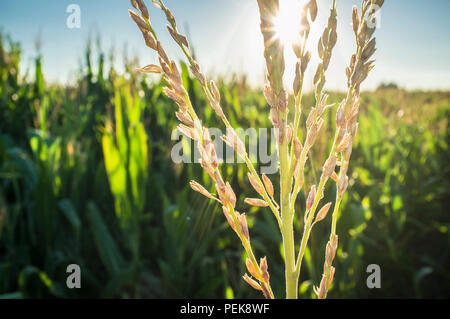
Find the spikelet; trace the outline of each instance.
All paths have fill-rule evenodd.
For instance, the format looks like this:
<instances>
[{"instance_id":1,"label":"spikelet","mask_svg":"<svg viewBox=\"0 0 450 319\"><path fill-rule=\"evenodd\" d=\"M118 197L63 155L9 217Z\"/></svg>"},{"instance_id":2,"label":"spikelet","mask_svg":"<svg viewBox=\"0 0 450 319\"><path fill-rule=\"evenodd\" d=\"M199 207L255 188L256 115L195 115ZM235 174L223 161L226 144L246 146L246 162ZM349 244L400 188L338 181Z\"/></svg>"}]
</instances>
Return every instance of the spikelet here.
<instances>
[{"instance_id":1,"label":"spikelet","mask_svg":"<svg viewBox=\"0 0 450 319\"><path fill-rule=\"evenodd\" d=\"M264 281L265 282L269 282L270 278L270 276L268 272L268 268L267 259L266 257L260 259L260 264L261 276Z\"/></svg>"},{"instance_id":2,"label":"spikelet","mask_svg":"<svg viewBox=\"0 0 450 319\"><path fill-rule=\"evenodd\" d=\"M294 156L298 159L300 158L303 148L303 147L298 137L295 137L294 140Z\"/></svg>"},{"instance_id":3,"label":"spikelet","mask_svg":"<svg viewBox=\"0 0 450 319\"><path fill-rule=\"evenodd\" d=\"M258 279L260 276L258 275L258 271L255 267L254 265L248 257L246 260L246 266L248 271L253 277Z\"/></svg>"},{"instance_id":4,"label":"spikelet","mask_svg":"<svg viewBox=\"0 0 450 319\"><path fill-rule=\"evenodd\" d=\"M274 188L272 183L270 179L264 174L262 176L264 184L266 188L268 194L272 197L274 196Z\"/></svg>"},{"instance_id":5,"label":"spikelet","mask_svg":"<svg viewBox=\"0 0 450 319\"><path fill-rule=\"evenodd\" d=\"M333 181L337 183L339 179L339 178L336 172L333 172L330 177Z\"/></svg>"},{"instance_id":6,"label":"spikelet","mask_svg":"<svg viewBox=\"0 0 450 319\"><path fill-rule=\"evenodd\" d=\"M264 190L261 185L260 185L255 177L250 173L248 173L248 178L252 186L255 190L256 192L262 196L263 196L264 192Z\"/></svg>"},{"instance_id":7,"label":"spikelet","mask_svg":"<svg viewBox=\"0 0 450 319\"><path fill-rule=\"evenodd\" d=\"M136 3L143 17L148 20L149 18L149 14L147 8L144 3L143 0L135 0L134 2ZM135 5L132 0L132 4L136 9Z\"/></svg>"},{"instance_id":8,"label":"spikelet","mask_svg":"<svg viewBox=\"0 0 450 319\"><path fill-rule=\"evenodd\" d=\"M179 124L178 127L179 130L186 136L192 139L193 140L199 140L198 132L191 127L189 127L183 124Z\"/></svg>"},{"instance_id":9,"label":"spikelet","mask_svg":"<svg viewBox=\"0 0 450 319\"><path fill-rule=\"evenodd\" d=\"M332 174L334 172L337 160L337 158L335 154L332 154L327 160L324 165L323 168L323 177L325 178L329 178Z\"/></svg>"},{"instance_id":10,"label":"spikelet","mask_svg":"<svg viewBox=\"0 0 450 319\"><path fill-rule=\"evenodd\" d=\"M188 126L194 126L194 123L192 119L188 113L186 112L176 112L176 117L183 123Z\"/></svg>"},{"instance_id":11,"label":"spikelet","mask_svg":"<svg viewBox=\"0 0 450 319\"><path fill-rule=\"evenodd\" d=\"M170 26L167 26L167 28L170 34L176 43L181 46L188 47L189 47L189 45L186 37L185 36L180 34L176 31Z\"/></svg>"},{"instance_id":12,"label":"spikelet","mask_svg":"<svg viewBox=\"0 0 450 319\"><path fill-rule=\"evenodd\" d=\"M244 202L252 206L259 207L266 207L270 205L265 201L260 199L252 198L246 198Z\"/></svg>"},{"instance_id":13,"label":"spikelet","mask_svg":"<svg viewBox=\"0 0 450 319\"><path fill-rule=\"evenodd\" d=\"M245 215L246 214L240 214L236 212L236 214L241 230L243 235L248 242L249 239L249 234L247 221Z\"/></svg>"},{"instance_id":14,"label":"spikelet","mask_svg":"<svg viewBox=\"0 0 450 319\"><path fill-rule=\"evenodd\" d=\"M310 210L315 200L316 194L316 187L314 184L311 188L307 198L306 207L308 212Z\"/></svg>"},{"instance_id":15,"label":"spikelet","mask_svg":"<svg viewBox=\"0 0 450 319\"><path fill-rule=\"evenodd\" d=\"M353 29L355 36L357 36L360 23L360 20L357 7L355 6L353 6L352 11L352 23Z\"/></svg>"},{"instance_id":16,"label":"spikelet","mask_svg":"<svg viewBox=\"0 0 450 319\"><path fill-rule=\"evenodd\" d=\"M243 277L244 281L245 281L253 288L257 290L262 290L261 286L254 280L250 278L246 273Z\"/></svg>"},{"instance_id":17,"label":"spikelet","mask_svg":"<svg viewBox=\"0 0 450 319\"><path fill-rule=\"evenodd\" d=\"M156 65L153 65L151 64L141 68L137 68L137 71L145 73L151 73L160 74L164 72L162 68Z\"/></svg>"},{"instance_id":18,"label":"spikelet","mask_svg":"<svg viewBox=\"0 0 450 319\"><path fill-rule=\"evenodd\" d=\"M335 267L331 266L330 269L330 273L328 281L328 285L327 289L330 289L334 279L335 271Z\"/></svg>"},{"instance_id":19,"label":"spikelet","mask_svg":"<svg viewBox=\"0 0 450 319\"><path fill-rule=\"evenodd\" d=\"M190 184L191 188L195 191L198 192L206 197L211 199L213 198L212 194L209 193L202 185L195 181L191 181Z\"/></svg>"},{"instance_id":20,"label":"spikelet","mask_svg":"<svg viewBox=\"0 0 450 319\"><path fill-rule=\"evenodd\" d=\"M210 84L211 89L214 99L218 102L220 102L221 98L219 90L216 85L214 81L212 80L211 79Z\"/></svg>"},{"instance_id":21,"label":"spikelet","mask_svg":"<svg viewBox=\"0 0 450 319\"><path fill-rule=\"evenodd\" d=\"M222 135L222 140L228 145L234 149L238 155L243 156L244 156L246 152L244 143L242 141L237 135L233 128L228 128L227 131L227 135Z\"/></svg>"},{"instance_id":22,"label":"spikelet","mask_svg":"<svg viewBox=\"0 0 450 319\"><path fill-rule=\"evenodd\" d=\"M318 213L315 220L316 223L321 221L326 218L328 212L330 208L332 203L330 202L329 202L321 208L321 209Z\"/></svg>"},{"instance_id":23,"label":"spikelet","mask_svg":"<svg viewBox=\"0 0 450 319\"><path fill-rule=\"evenodd\" d=\"M226 184L226 191L228 200L232 207L235 208L236 204L236 196L234 192L229 183L228 181Z\"/></svg>"},{"instance_id":24,"label":"spikelet","mask_svg":"<svg viewBox=\"0 0 450 319\"><path fill-rule=\"evenodd\" d=\"M347 177L344 173L340 178L338 182L338 194L340 198L342 198L348 186L348 175Z\"/></svg>"},{"instance_id":25,"label":"spikelet","mask_svg":"<svg viewBox=\"0 0 450 319\"><path fill-rule=\"evenodd\" d=\"M147 31L151 31L150 27L146 24L146 23L137 13L132 10L129 10L129 14L130 16L134 21L142 33L143 33Z\"/></svg>"},{"instance_id":26,"label":"spikelet","mask_svg":"<svg viewBox=\"0 0 450 319\"><path fill-rule=\"evenodd\" d=\"M314 22L317 16L318 10L317 4L316 0L310 0L306 7L307 7L310 14L311 21L313 21Z\"/></svg>"},{"instance_id":27,"label":"spikelet","mask_svg":"<svg viewBox=\"0 0 450 319\"><path fill-rule=\"evenodd\" d=\"M234 221L228 210L225 206L222 206L222 209L225 216L230 226L231 226L234 231L236 231L236 226Z\"/></svg>"}]
</instances>

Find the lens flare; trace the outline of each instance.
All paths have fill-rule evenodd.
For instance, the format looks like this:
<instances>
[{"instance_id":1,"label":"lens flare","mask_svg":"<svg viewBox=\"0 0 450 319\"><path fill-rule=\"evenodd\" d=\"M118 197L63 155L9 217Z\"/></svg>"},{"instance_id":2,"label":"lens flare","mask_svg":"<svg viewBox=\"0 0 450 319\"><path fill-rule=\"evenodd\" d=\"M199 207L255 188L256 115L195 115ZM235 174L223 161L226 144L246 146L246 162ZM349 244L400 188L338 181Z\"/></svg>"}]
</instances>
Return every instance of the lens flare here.
<instances>
[{"instance_id":1,"label":"lens flare","mask_svg":"<svg viewBox=\"0 0 450 319\"><path fill-rule=\"evenodd\" d=\"M290 46L297 41L299 41L300 25L300 16L301 10L303 6L302 1L294 0L282 0L279 4L279 12L276 18L274 23L277 35L278 38L282 41L285 46Z\"/></svg>"}]
</instances>

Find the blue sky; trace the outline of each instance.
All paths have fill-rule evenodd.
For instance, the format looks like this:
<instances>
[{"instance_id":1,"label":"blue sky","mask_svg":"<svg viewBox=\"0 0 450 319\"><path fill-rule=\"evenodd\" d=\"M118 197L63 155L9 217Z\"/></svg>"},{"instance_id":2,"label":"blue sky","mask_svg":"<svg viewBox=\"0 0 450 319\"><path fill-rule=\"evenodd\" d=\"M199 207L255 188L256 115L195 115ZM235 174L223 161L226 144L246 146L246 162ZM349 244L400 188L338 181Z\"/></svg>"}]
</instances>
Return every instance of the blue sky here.
<instances>
[{"instance_id":1,"label":"blue sky","mask_svg":"<svg viewBox=\"0 0 450 319\"><path fill-rule=\"evenodd\" d=\"M136 55L142 64L155 63L155 55L145 47L140 34L126 12L131 6L127 0L0 0L0 29L22 44L23 51L23 70L32 67L32 58L36 56L35 41L37 35L41 33L45 75L49 81L73 81L90 34L94 39L100 34L102 47L106 52L114 45L118 56L115 61L121 65L120 55L126 43L129 56ZM386 0L381 13L381 26L376 33L379 50L376 54L377 65L365 85L366 90L374 88L382 81L393 81L408 89L450 89L450 20L447 16L450 11L450 0ZM264 62L262 54L262 39L259 32L256 0L166 0L166 5L171 8L182 30L186 31L187 26L200 63L207 72L214 76L233 73L246 73L251 83L259 85L264 81ZM354 48L351 26L351 6L361 1L347 0L338 0L339 24L339 39L329 71L328 88L333 89L343 89L345 85L344 69ZM165 29L164 16L147 0L152 22L168 52L174 59L182 57ZM66 7L73 3L81 7L81 29L69 29L66 25L67 14ZM318 18L316 28L318 35L326 22L330 0L319 0L319 11L323 12ZM286 82L291 82L292 72L286 72ZM289 49L287 61L292 62ZM279 0L288 2L298 0ZM315 48L314 40L311 47ZM293 68L288 64L288 70Z\"/></svg>"}]
</instances>

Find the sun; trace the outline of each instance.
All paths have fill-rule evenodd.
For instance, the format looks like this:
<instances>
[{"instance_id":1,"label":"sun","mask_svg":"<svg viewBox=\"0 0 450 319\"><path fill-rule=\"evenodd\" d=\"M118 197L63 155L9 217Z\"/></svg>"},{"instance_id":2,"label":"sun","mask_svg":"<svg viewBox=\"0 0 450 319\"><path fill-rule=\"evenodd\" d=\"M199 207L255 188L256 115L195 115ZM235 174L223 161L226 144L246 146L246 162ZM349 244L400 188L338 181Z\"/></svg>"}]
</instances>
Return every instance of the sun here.
<instances>
[{"instance_id":1,"label":"sun","mask_svg":"<svg viewBox=\"0 0 450 319\"><path fill-rule=\"evenodd\" d=\"M300 37L300 17L301 11L304 5L304 1L296 0L281 0L279 4L279 12L274 22L276 32L277 36L282 42L286 46L291 46L295 43L299 41Z\"/></svg>"}]
</instances>

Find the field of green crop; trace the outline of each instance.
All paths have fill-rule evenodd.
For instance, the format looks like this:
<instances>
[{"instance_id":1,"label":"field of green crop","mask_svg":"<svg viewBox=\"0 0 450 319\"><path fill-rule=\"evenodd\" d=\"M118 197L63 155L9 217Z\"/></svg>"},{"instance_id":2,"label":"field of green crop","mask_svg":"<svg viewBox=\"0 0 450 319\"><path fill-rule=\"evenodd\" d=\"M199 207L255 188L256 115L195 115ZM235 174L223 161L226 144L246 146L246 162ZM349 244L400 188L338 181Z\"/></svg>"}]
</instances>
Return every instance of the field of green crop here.
<instances>
[{"instance_id":1,"label":"field of green crop","mask_svg":"<svg viewBox=\"0 0 450 319\"><path fill-rule=\"evenodd\" d=\"M46 83L39 55L35 61L35 73L20 77L21 51L19 44L0 35L0 298L105 298L109 297L130 298L260 298L259 294L246 285L241 278L245 271L244 254L239 241L228 226L219 205L209 201L191 190L188 182L194 178L212 189L211 181L198 164L174 164L170 154L175 141L171 140L172 130L178 125L174 113L177 107L162 93L163 83L136 73L134 64L127 61L125 73L105 68L105 54L93 55L88 48L75 84L67 86ZM359 131L349 174L351 191L345 196L339 223L339 248L335 262L336 276L329 298L435 298L450 297L450 161L449 142L450 92L410 92L385 85L374 92L363 92ZM243 127L272 127L267 115L269 109L261 92L249 87L242 77L229 81L218 81L224 109L233 125ZM275 220L267 208L252 208L247 213L254 249L259 256L267 255L275 296L284 296L284 274L280 236ZM299 294L303 298L314 297L312 286L320 281L324 252L330 221L325 219L315 230L306 253ZM183 78L198 113L212 127L222 127L204 99L197 82L189 77L186 66L182 64ZM243 164L231 164L222 173L230 182L241 201L251 190ZM70 264L79 264L82 272L82 289L68 289L66 267ZM381 289L368 289L366 267L371 264L381 265ZM324 133L311 156L321 157L329 142ZM336 103L343 95L332 92L331 99ZM330 187L324 196L334 198L335 190ZM313 96L306 96L306 105L312 104ZM321 168L308 166L312 174ZM333 131L331 119L325 130Z\"/></svg>"}]
</instances>

